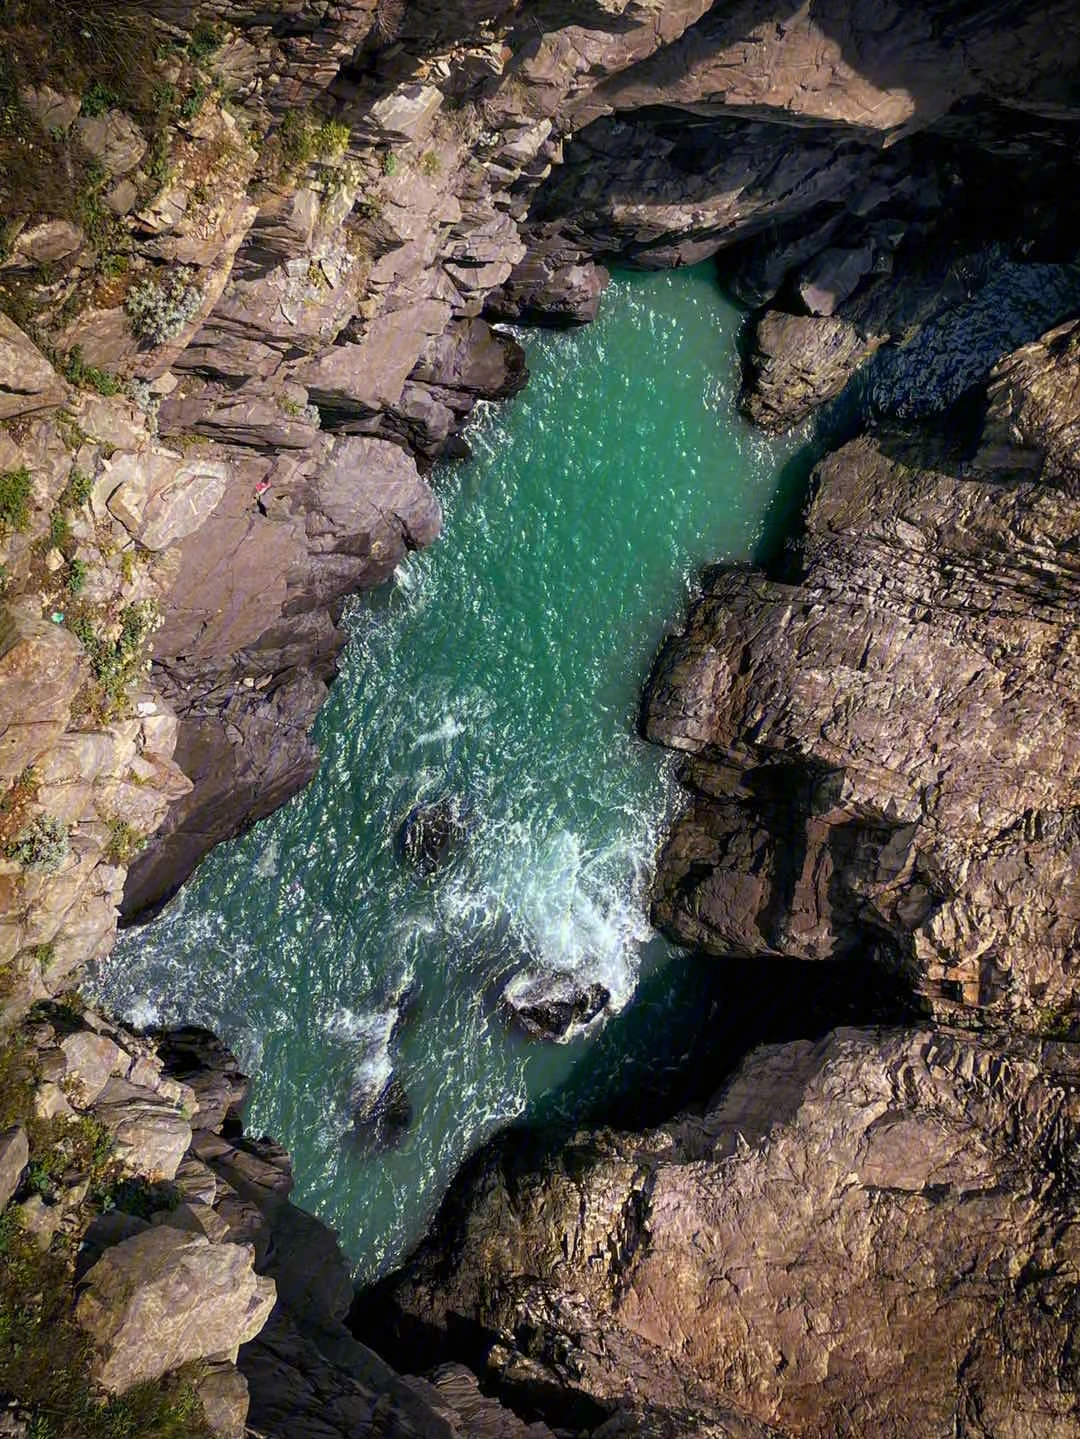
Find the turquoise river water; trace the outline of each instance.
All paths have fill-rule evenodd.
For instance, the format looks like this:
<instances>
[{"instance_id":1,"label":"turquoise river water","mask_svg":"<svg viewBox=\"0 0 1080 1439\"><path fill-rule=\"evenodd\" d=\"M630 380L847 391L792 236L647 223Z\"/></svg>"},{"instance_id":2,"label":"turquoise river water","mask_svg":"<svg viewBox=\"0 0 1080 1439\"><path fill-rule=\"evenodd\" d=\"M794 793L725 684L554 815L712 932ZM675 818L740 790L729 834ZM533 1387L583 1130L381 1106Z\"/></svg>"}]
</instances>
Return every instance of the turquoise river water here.
<instances>
[{"instance_id":1,"label":"turquoise river water","mask_svg":"<svg viewBox=\"0 0 1080 1439\"><path fill-rule=\"evenodd\" d=\"M445 537L428 551L408 557L387 590L356 602L341 673L317 726L324 764L311 788L242 838L215 851L168 909L153 924L127 932L95 980L99 999L137 1025L200 1022L224 1036L255 1081L247 1130L274 1134L293 1152L298 1199L337 1228L362 1280L386 1272L417 1239L465 1155L497 1128L577 1094L633 1080L632 1057L647 1067L687 998L677 954L648 928L644 890L672 796L672 761L634 735L641 684L665 629L682 614L694 575L706 561L749 558L777 517L779 468L792 449L756 437L735 414L737 315L703 267L664 275L616 277L596 323L579 332L525 333L531 383L513 402L486 408L468 434L474 458L434 476L445 510ZM541 1044L509 1025L497 995L566 974L605 984L615 1012L566 1044ZM422 880L402 862L395 843L402 821L416 802L450 793L466 797L477 827L448 869ZM410 1098L414 1119L397 1144L377 1152L351 1122L356 1097L382 1086L393 1068Z\"/></svg>"}]
</instances>

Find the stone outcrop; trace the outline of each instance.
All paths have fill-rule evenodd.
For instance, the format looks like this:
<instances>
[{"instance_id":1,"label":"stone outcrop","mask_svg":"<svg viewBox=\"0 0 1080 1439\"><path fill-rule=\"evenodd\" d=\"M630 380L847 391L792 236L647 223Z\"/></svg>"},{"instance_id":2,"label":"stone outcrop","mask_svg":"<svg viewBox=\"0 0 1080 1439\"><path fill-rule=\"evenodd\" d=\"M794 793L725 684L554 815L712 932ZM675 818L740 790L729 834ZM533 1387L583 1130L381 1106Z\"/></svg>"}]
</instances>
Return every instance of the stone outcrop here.
<instances>
[{"instance_id":1,"label":"stone outcrop","mask_svg":"<svg viewBox=\"0 0 1080 1439\"><path fill-rule=\"evenodd\" d=\"M105 1389L118 1393L197 1359L221 1356L235 1361L239 1347L262 1329L275 1300L274 1285L252 1273L252 1251L237 1244L213 1244L203 1235L186 1233L167 1224L150 1228L109 1248L85 1276L75 1313L102 1355L96 1376Z\"/></svg>"},{"instance_id":2,"label":"stone outcrop","mask_svg":"<svg viewBox=\"0 0 1080 1439\"><path fill-rule=\"evenodd\" d=\"M684 941L721 953L785 953L818 960L877 946L884 961L902 968L941 1014L971 1009L1027 1026L1068 1022L1076 1008L1072 812L1075 806L1073 576L1063 539L1074 527L1073 325L1054 332L1001 367L981 448L966 467L945 449L888 435L855 440L820 464L795 578L785 584L747 570L709 572L685 633L666 643L650 681L643 718L648 736L693 756L684 771L696 797L675 827L662 860L654 910L658 921ZM1046 364L1050 354L1063 356L1055 390Z\"/></svg>"},{"instance_id":3,"label":"stone outcrop","mask_svg":"<svg viewBox=\"0 0 1080 1439\"><path fill-rule=\"evenodd\" d=\"M1035 1042L1004 1046L955 1031L841 1031L816 1046L807 1042L758 1050L705 1110L647 1134L592 1133L549 1153L505 1140L474 1164L441 1229L376 1306L357 1307L361 1333L396 1319L393 1353L430 1351L471 1332L474 1353L486 1353L486 1379L503 1393L541 1394L546 1386L612 1406L638 1395L675 1412L744 1410L743 1426L674 1432L754 1433L753 1422L809 1437L862 1431L885 1437L974 1432L971 1415L989 1432L1066 1433L1077 1412L1076 1313L1070 1298L1078 1261L1076 1192L1058 1161L1078 1132L1075 1046Z\"/></svg>"}]
</instances>

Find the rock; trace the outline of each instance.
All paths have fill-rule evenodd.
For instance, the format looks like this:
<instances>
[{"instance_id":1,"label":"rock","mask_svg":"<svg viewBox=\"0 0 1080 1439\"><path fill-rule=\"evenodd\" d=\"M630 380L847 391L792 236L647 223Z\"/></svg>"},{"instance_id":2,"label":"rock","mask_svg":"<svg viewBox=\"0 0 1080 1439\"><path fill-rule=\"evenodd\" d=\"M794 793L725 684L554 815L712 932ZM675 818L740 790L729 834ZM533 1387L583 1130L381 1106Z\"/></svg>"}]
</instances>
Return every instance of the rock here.
<instances>
[{"instance_id":1,"label":"rock","mask_svg":"<svg viewBox=\"0 0 1080 1439\"><path fill-rule=\"evenodd\" d=\"M475 825L475 821L466 804L456 796L447 796L432 802L415 805L403 822L399 835L399 845L403 855L422 875L431 875L450 862Z\"/></svg>"},{"instance_id":2,"label":"rock","mask_svg":"<svg viewBox=\"0 0 1080 1439\"><path fill-rule=\"evenodd\" d=\"M157 1038L157 1050L166 1075L180 1080L194 1091L199 1107L190 1117L194 1128L221 1130L229 1117L236 1118L247 1099L250 1087L247 1077L240 1072L235 1056L213 1033L196 1026L183 1026L164 1033Z\"/></svg>"},{"instance_id":3,"label":"rock","mask_svg":"<svg viewBox=\"0 0 1080 1439\"><path fill-rule=\"evenodd\" d=\"M413 1108L407 1092L399 1077L392 1073L383 1086L373 1091L369 1087L357 1086L350 1094L350 1107L354 1141L367 1149L379 1150L395 1147L402 1139L412 1124Z\"/></svg>"},{"instance_id":4,"label":"rock","mask_svg":"<svg viewBox=\"0 0 1080 1439\"><path fill-rule=\"evenodd\" d=\"M502 999L517 1024L530 1036L549 1041L564 1041L581 1031L604 1010L611 998L610 992L600 983L584 985L574 976L557 974L530 980L523 986L513 979L503 992Z\"/></svg>"},{"instance_id":5,"label":"rock","mask_svg":"<svg viewBox=\"0 0 1080 1439\"><path fill-rule=\"evenodd\" d=\"M935 1439L963 1412L980 1412L994 1432L1069 1426L1078 1377L1061 1359L1075 1341L1078 1318L1067 1300L1078 1255L1074 1201L1043 1179L1079 1125L1076 1046L979 1039L961 1031L838 1031L816 1046L805 1041L757 1050L700 1116L687 1116L650 1135L584 1134L551 1153L509 1137L472 1164L465 1184L411 1264L353 1313L361 1333L381 1333L390 1355L412 1353L424 1334L471 1331L488 1361L483 1383L539 1395L545 1384L607 1405L647 1397L649 1408L679 1412L709 1405L808 1439L834 1439L856 1412L866 1434Z\"/></svg>"},{"instance_id":6,"label":"rock","mask_svg":"<svg viewBox=\"0 0 1080 1439\"><path fill-rule=\"evenodd\" d=\"M856 440L822 462L807 522L798 583L780 583L744 570L711 570L685 635L667 642L650 680L644 709L647 734L697 758L685 771L698 796L676 826L661 861L654 916L670 932L716 953L787 954L814 960L871 951L908 976L941 1016L975 1007L1027 1028L1080 1007L1070 956L1080 903L1073 877L1078 843L1070 817L1080 792L1080 760L1070 717L1080 706L1080 671L1073 659L1073 611L1080 574L1061 564L1058 537L1080 524L1071 490L1053 484L1055 450L1063 476L1069 463L1073 374L1068 331L1026 362L1006 362L986 436L1000 438L1005 414L1020 416L1019 449L990 445L991 470L962 469L936 444L883 436ZM1044 359L1056 345L1063 358L1058 411ZM1032 447L1048 463L1045 483L1031 469ZM1028 376L1040 399L1021 398Z\"/></svg>"},{"instance_id":7,"label":"rock","mask_svg":"<svg viewBox=\"0 0 1080 1439\"><path fill-rule=\"evenodd\" d=\"M238 1348L258 1334L274 1305L275 1287L272 1280L257 1277L252 1270L252 1251L244 1245L210 1243L205 1237L164 1226L151 1228L108 1249L85 1277L76 1307L77 1321L88 1333L96 1348L95 1378L107 1390L115 1394L198 1359L236 1355Z\"/></svg>"},{"instance_id":8,"label":"rock","mask_svg":"<svg viewBox=\"0 0 1080 1439\"><path fill-rule=\"evenodd\" d=\"M29 1160L29 1149L26 1131L20 1124L0 1133L0 1213L4 1210L18 1188Z\"/></svg>"},{"instance_id":9,"label":"rock","mask_svg":"<svg viewBox=\"0 0 1080 1439\"><path fill-rule=\"evenodd\" d=\"M581 253L562 245L537 240L500 288L488 297L484 311L491 319L552 326L588 323L597 318L601 297L609 281L608 271Z\"/></svg>"},{"instance_id":10,"label":"rock","mask_svg":"<svg viewBox=\"0 0 1080 1439\"><path fill-rule=\"evenodd\" d=\"M76 131L83 147L103 164L111 176L122 176L134 169L147 151L147 142L133 121L120 110L111 110L100 116L84 116L76 122Z\"/></svg>"},{"instance_id":11,"label":"rock","mask_svg":"<svg viewBox=\"0 0 1080 1439\"><path fill-rule=\"evenodd\" d=\"M249 1397L247 1381L234 1364L210 1364L195 1384L207 1423L219 1439L245 1439Z\"/></svg>"},{"instance_id":12,"label":"rock","mask_svg":"<svg viewBox=\"0 0 1080 1439\"><path fill-rule=\"evenodd\" d=\"M14 247L17 254L24 257L30 264L48 266L53 265L74 255L81 249L86 239L83 229L69 221L57 219L45 221L24 230L19 234Z\"/></svg>"},{"instance_id":13,"label":"rock","mask_svg":"<svg viewBox=\"0 0 1080 1439\"><path fill-rule=\"evenodd\" d=\"M68 1075L78 1087L78 1101L83 1108L90 1105L99 1095L112 1075L120 1073L127 1064L127 1057L112 1039L88 1030L83 1030L67 1036L60 1043Z\"/></svg>"},{"instance_id":14,"label":"rock","mask_svg":"<svg viewBox=\"0 0 1080 1439\"><path fill-rule=\"evenodd\" d=\"M64 402L68 387L37 348L6 314L0 314L0 421L58 406Z\"/></svg>"},{"instance_id":15,"label":"rock","mask_svg":"<svg viewBox=\"0 0 1080 1439\"><path fill-rule=\"evenodd\" d=\"M97 1119L112 1135L117 1155L137 1171L154 1179L172 1180L191 1141L191 1125L173 1105L152 1090L142 1088L120 1079L113 1078L108 1081L95 1101L94 1112Z\"/></svg>"},{"instance_id":16,"label":"rock","mask_svg":"<svg viewBox=\"0 0 1080 1439\"><path fill-rule=\"evenodd\" d=\"M791 315L767 309L754 325L741 406L750 419L769 432L782 432L798 424L812 411L841 392L855 370L876 350L880 341L863 336L854 325L843 319Z\"/></svg>"},{"instance_id":17,"label":"rock","mask_svg":"<svg viewBox=\"0 0 1080 1439\"><path fill-rule=\"evenodd\" d=\"M78 97L61 93L46 85L20 90L20 98L27 109L46 133L67 131L79 116L81 103Z\"/></svg>"},{"instance_id":18,"label":"rock","mask_svg":"<svg viewBox=\"0 0 1080 1439\"><path fill-rule=\"evenodd\" d=\"M43 1251L48 1250L55 1236L63 1224L65 1216L64 1206L60 1203L47 1201L41 1194L32 1194L16 1206L21 1227L29 1234L33 1235L38 1246Z\"/></svg>"},{"instance_id":19,"label":"rock","mask_svg":"<svg viewBox=\"0 0 1080 1439\"><path fill-rule=\"evenodd\" d=\"M178 453L162 449L154 449L133 453L122 453L107 463L108 508L134 538L151 550L162 551L202 528L224 494L230 475L229 467L221 461L200 458L188 459Z\"/></svg>"},{"instance_id":20,"label":"rock","mask_svg":"<svg viewBox=\"0 0 1080 1439\"><path fill-rule=\"evenodd\" d=\"M449 307L437 300L430 300L389 315L377 317L364 326L355 342L333 346L316 359L297 366L292 377L307 389L311 402L318 407L327 428L356 417L370 416L399 401L406 380L431 338L441 333L449 318Z\"/></svg>"},{"instance_id":21,"label":"rock","mask_svg":"<svg viewBox=\"0 0 1080 1439\"><path fill-rule=\"evenodd\" d=\"M812 316L833 316L837 309L855 290L864 277L871 272L874 264L874 252L871 244L858 247L833 247L819 252L800 277L797 293Z\"/></svg>"},{"instance_id":22,"label":"rock","mask_svg":"<svg viewBox=\"0 0 1080 1439\"><path fill-rule=\"evenodd\" d=\"M390 141L421 141L428 135L443 103L443 93L433 85L408 84L399 87L384 98L375 102L370 108L368 122L378 134L379 138Z\"/></svg>"}]
</instances>

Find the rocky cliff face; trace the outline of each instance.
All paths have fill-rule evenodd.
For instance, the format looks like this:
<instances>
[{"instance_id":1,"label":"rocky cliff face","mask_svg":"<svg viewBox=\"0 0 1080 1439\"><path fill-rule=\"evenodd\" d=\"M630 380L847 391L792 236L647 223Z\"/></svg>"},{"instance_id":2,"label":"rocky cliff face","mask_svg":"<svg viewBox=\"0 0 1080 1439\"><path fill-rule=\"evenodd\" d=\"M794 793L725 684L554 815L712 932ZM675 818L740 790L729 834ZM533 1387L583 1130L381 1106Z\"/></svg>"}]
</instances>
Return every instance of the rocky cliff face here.
<instances>
[{"instance_id":1,"label":"rocky cliff face","mask_svg":"<svg viewBox=\"0 0 1080 1439\"><path fill-rule=\"evenodd\" d=\"M877 945L880 959L902 968L942 1016L978 1012L1028 1026L1069 1026L1075 1011L1071 717L1077 697L1071 658L1075 645L1069 543L1074 517L1076 325L1070 323L1005 361L995 374L986 425L974 457L965 461L942 440L927 444L885 433L851 442L820 465L801 547L785 583L751 572L711 572L684 634L667 643L649 685L644 722L652 738L693 755L685 774L698 796L678 822L662 862L655 907L659 921L687 941L720 952L796 954L814 960Z\"/></svg>"},{"instance_id":2,"label":"rocky cliff face","mask_svg":"<svg viewBox=\"0 0 1080 1439\"><path fill-rule=\"evenodd\" d=\"M220 1065L174 1047L165 1064L121 1031L44 1011L12 1040L22 1104L0 1146L0 1192L51 1262L80 1246L78 1323L95 1338L91 1380L117 1390L211 1355L200 1394L219 1433L240 1433L243 1385L226 1356L279 1307L240 1359L265 1434L939 1434L1064 1434L1075 1426L1075 1063L1075 995L1073 511L1078 473L1076 87L1080 25L1067 2L777 3L349 0L330 6L151 0L134 26L122 6L52 7L21 0L0 15L0 562L0 975L6 1031L110 944L120 895L133 915L171 894L212 844L283 801L315 771L309 729L334 671L347 595L386 580L405 552L438 536L440 507L425 478L479 398L509 395L525 380L522 350L491 319L577 322L594 315L611 261L661 267L714 255L751 315L744 406L758 423L783 429L817 410L826 436L861 434L820 463L802 545L781 572L710 573L684 630L660 655L645 707L647 732L684 753L691 799L661 858L654 913L680 940L712 954L878 962L906 979L937 1023L992 1026L998 1035L850 1033L758 1054L705 1111L646 1135L590 1135L542 1158L498 1150L479 1164L432 1248L395 1290L390 1311L409 1342L432 1336L446 1365L403 1381L342 1328L349 1286L332 1240L287 1203L287 1157L237 1134ZM181 1183L183 1203L130 1218L92 1215L88 1134L137 1175ZM139 1306L170 1313L185 1286L192 1303L149 1359ZM468 1360L517 1412L480 1393ZM59 1316L75 1299L63 1257Z\"/></svg>"},{"instance_id":3,"label":"rocky cliff face","mask_svg":"<svg viewBox=\"0 0 1080 1439\"><path fill-rule=\"evenodd\" d=\"M1076 1188L1069 1160L1077 1125L1076 1046L1047 1042L997 1043L941 1029L896 1032L840 1030L818 1045L806 1042L760 1049L705 1110L647 1134L590 1133L548 1154L507 1139L475 1163L444 1225L391 1290L398 1354L471 1344L490 1380L506 1393L579 1395L612 1406L642 1398L680 1420L669 1433L745 1434L764 1423L792 1435L1067 1434L1076 1424Z\"/></svg>"}]
</instances>

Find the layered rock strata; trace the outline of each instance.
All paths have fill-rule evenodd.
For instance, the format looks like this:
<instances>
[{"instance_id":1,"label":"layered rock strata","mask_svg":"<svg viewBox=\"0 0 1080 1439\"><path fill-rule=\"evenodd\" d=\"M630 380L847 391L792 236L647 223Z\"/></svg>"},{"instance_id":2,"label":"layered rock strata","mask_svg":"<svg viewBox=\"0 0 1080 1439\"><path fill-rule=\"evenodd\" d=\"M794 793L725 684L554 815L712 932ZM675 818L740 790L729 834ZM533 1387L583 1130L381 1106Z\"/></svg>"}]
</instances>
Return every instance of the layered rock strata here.
<instances>
[{"instance_id":1,"label":"layered rock strata","mask_svg":"<svg viewBox=\"0 0 1080 1439\"><path fill-rule=\"evenodd\" d=\"M588 1132L551 1152L505 1139L472 1164L437 1232L378 1304L357 1309L362 1333L381 1325L391 1355L470 1348L499 1392L536 1402L546 1393L614 1406L646 1398L653 1411L679 1417L662 1433L736 1435L767 1432L832 1439L834 1435L918 1436L1073 1432L1080 1409L1076 1366L1077 1193L1070 1159L1079 1123L1077 1047L1053 1042L985 1040L940 1028L905 1032L837 1030L826 1041L760 1048L704 1110L647 1133Z\"/></svg>"},{"instance_id":2,"label":"layered rock strata","mask_svg":"<svg viewBox=\"0 0 1080 1439\"><path fill-rule=\"evenodd\" d=\"M683 774L695 797L676 825L661 861L655 904L657 921L685 942L720 953L791 954L815 961L876 948L882 960L902 969L939 1014L972 1012L1030 1027L1068 1025L1076 1012L1075 806L1076 576L1069 539L1076 527L1075 369L1078 326L1073 322L1004 362L994 379L987 423L974 458L964 463L944 445L884 434L853 441L820 464L793 577L784 583L749 570L711 570L684 633L667 642L648 685L643 719L650 738L691 755Z\"/></svg>"}]
</instances>

